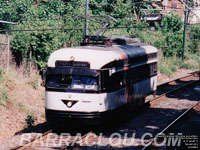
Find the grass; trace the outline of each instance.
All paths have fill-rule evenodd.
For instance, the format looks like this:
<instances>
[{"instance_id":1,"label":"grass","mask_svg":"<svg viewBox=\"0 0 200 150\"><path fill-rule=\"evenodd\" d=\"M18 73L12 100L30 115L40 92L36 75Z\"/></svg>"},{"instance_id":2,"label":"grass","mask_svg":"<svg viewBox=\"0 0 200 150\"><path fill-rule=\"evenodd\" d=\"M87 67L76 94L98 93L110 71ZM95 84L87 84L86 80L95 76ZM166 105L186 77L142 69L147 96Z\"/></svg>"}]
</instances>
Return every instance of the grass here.
<instances>
[{"instance_id":1,"label":"grass","mask_svg":"<svg viewBox=\"0 0 200 150\"><path fill-rule=\"evenodd\" d=\"M40 78L37 71L33 70L32 74L27 74L24 72L25 68L19 67L21 68L16 68L16 66L12 66L12 63L10 63L9 70L6 74L5 70L6 69L1 66L0 67L0 111L1 115L0 120L1 118L0 135L1 135L5 133L7 138L19 131L26 129L26 131L32 129L32 125L33 126L45 120L44 116L41 115L44 114L44 87L39 86ZM13 126L9 126L5 129L4 126L7 122L11 122ZM15 127L16 125L16 128L12 128Z\"/></svg>"},{"instance_id":2,"label":"grass","mask_svg":"<svg viewBox=\"0 0 200 150\"><path fill-rule=\"evenodd\" d=\"M179 58L175 57L165 58L161 58L159 61L158 65L158 69L160 72L161 73L170 77L173 73L177 71L177 69L181 69L192 70L198 69L198 62L199 64L198 59L200 58L200 54L199 56L197 55L191 55L193 54L189 55L190 54L186 55L187 57L184 62Z\"/></svg>"},{"instance_id":3,"label":"grass","mask_svg":"<svg viewBox=\"0 0 200 150\"><path fill-rule=\"evenodd\" d=\"M1 84L0 87L0 105L6 107L8 102L9 97L8 92L8 91L7 87L3 84ZM2 80L1 82L3 83Z\"/></svg>"},{"instance_id":4,"label":"grass","mask_svg":"<svg viewBox=\"0 0 200 150\"><path fill-rule=\"evenodd\" d=\"M26 108L24 104L20 103L17 105L20 111L25 112L26 112Z\"/></svg>"},{"instance_id":5,"label":"grass","mask_svg":"<svg viewBox=\"0 0 200 150\"><path fill-rule=\"evenodd\" d=\"M29 80L28 85L30 85L33 89L37 90L39 87L39 81L38 76L34 75L33 74L30 78L30 82Z\"/></svg>"},{"instance_id":6,"label":"grass","mask_svg":"<svg viewBox=\"0 0 200 150\"><path fill-rule=\"evenodd\" d=\"M168 76L171 76L172 74L172 72L167 68L168 67L160 63L158 65L158 70L161 71L159 72Z\"/></svg>"},{"instance_id":7,"label":"grass","mask_svg":"<svg viewBox=\"0 0 200 150\"><path fill-rule=\"evenodd\" d=\"M41 117L45 119L46 118L44 113L43 115L42 113Z\"/></svg>"},{"instance_id":8,"label":"grass","mask_svg":"<svg viewBox=\"0 0 200 150\"><path fill-rule=\"evenodd\" d=\"M3 76L5 73L4 69L0 67L0 81L2 81L3 80Z\"/></svg>"}]
</instances>

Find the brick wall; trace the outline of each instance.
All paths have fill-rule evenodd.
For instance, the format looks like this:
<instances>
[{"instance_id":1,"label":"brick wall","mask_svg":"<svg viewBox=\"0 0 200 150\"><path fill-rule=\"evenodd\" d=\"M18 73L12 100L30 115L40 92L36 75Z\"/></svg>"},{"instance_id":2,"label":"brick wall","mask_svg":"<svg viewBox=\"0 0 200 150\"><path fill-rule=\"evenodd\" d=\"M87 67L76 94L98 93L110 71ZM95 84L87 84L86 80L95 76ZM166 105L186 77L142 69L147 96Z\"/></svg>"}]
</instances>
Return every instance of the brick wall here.
<instances>
[{"instance_id":1,"label":"brick wall","mask_svg":"<svg viewBox=\"0 0 200 150\"><path fill-rule=\"evenodd\" d=\"M168 5L169 9L175 9L177 10L173 10L182 18L184 18L184 4L178 0L168 0Z\"/></svg>"}]
</instances>

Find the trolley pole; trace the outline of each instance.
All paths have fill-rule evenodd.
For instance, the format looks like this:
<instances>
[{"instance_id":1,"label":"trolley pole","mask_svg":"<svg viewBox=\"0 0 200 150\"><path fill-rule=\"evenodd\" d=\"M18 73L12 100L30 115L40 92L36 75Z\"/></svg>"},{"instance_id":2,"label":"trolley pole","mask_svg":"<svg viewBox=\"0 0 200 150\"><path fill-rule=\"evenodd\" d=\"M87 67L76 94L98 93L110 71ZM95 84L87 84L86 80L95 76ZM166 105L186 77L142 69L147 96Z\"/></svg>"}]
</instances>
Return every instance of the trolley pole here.
<instances>
[{"instance_id":1,"label":"trolley pole","mask_svg":"<svg viewBox=\"0 0 200 150\"><path fill-rule=\"evenodd\" d=\"M89 15L89 0L86 0L86 4L85 15L85 36L88 36L89 32L88 29Z\"/></svg>"}]
</instances>

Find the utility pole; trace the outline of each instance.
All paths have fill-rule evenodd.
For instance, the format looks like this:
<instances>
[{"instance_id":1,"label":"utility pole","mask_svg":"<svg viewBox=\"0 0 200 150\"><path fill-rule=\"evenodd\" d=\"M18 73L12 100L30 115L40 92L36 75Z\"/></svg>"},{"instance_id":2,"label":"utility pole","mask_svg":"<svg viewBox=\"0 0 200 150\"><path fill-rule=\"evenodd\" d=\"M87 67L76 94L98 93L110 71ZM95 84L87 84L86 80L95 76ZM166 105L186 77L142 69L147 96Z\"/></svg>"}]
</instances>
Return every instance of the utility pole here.
<instances>
[{"instance_id":1,"label":"utility pole","mask_svg":"<svg viewBox=\"0 0 200 150\"><path fill-rule=\"evenodd\" d=\"M188 11L185 6L184 13L184 25L183 38L182 52L182 61L184 61L184 52L185 54L184 50L185 52L185 41L186 37L187 23L187 19Z\"/></svg>"},{"instance_id":2,"label":"utility pole","mask_svg":"<svg viewBox=\"0 0 200 150\"><path fill-rule=\"evenodd\" d=\"M199 18L199 16L189 7L187 2L189 1L185 0L185 3L183 0L179 0L184 4L184 27L183 36L183 40L182 55L182 59L184 62L184 57L185 43L186 33L187 25L188 17L188 13L189 11L193 13L193 14Z\"/></svg>"},{"instance_id":3,"label":"utility pole","mask_svg":"<svg viewBox=\"0 0 200 150\"><path fill-rule=\"evenodd\" d=\"M10 41L8 32L6 32L7 42L7 53L6 66L6 73L8 73L9 67L10 55L9 57L10 53Z\"/></svg>"},{"instance_id":4,"label":"utility pole","mask_svg":"<svg viewBox=\"0 0 200 150\"><path fill-rule=\"evenodd\" d=\"M85 15L85 36L88 36L89 32L88 29L89 15L89 0L86 0L86 4Z\"/></svg>"},{"instance_id":5,"label":"utility pole","mask_svg":"<svg viewBox=\"0 0 200 150\"><path fill-rule=\"evenodd\" d=\"M9 59L10 55L9 57L10 53L10 41L8 32L6 30L7 44L7 52L6 65L6 73L8 73L9 69L9 65L10 57ZM0 23L5 24L16 25L16 23L14 22L12 22L0 20Z\"/></svg>"}]
</instances>

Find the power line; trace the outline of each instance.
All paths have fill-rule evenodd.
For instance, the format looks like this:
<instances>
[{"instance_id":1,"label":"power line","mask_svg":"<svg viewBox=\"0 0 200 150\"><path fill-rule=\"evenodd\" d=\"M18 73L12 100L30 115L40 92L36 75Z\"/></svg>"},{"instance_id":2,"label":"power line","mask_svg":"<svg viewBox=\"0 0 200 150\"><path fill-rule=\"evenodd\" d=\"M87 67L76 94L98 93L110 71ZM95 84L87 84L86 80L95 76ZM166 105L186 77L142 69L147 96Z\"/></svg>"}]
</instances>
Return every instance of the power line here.
<instances>
[{"instance_id":1,"label":"power line","mask_svg":"<svg viewBox=\"0 0 200 150\"><path fill-rule=\"evenodd\" d=\"M45 28L43 29L18 29L4 30L0 30L0 32L21 32L36 31L54 31L58 30L62 31L75 30L85 30L82 28Z\"/></svg>"},{"instance_id":2,"label":"power line","mask_svg":"<svg viewBox=\"0 0 200 150\"><path fill-rule=\"evenodd\" d=\"M85 28L44 28L42 29L23 29L7 30L0 30L0 32L23 32L38 31L64 31L79 30L85 30ZM147 29L150 27L146 27L130 26L131 27L125 26L121 26L117 27L109 27L106 29L118 29L133 28L147 28ZM98 28L88 28L88 30L94 30L94 29L98 30Z\"/></svg>"}]
</instances>

